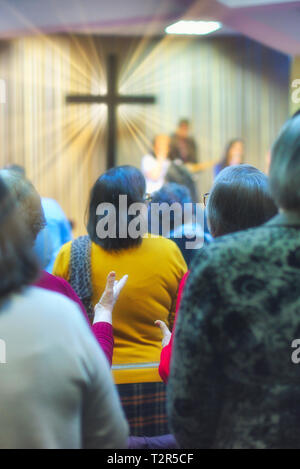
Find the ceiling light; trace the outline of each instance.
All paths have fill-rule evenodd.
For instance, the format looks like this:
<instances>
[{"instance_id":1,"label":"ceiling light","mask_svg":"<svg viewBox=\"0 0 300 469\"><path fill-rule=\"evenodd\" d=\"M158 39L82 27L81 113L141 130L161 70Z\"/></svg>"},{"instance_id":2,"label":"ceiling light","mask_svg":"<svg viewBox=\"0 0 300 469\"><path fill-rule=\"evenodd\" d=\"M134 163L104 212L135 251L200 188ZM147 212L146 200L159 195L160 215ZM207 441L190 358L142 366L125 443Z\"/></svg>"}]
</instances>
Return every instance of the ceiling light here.
<instances>
[{"instance_id":1,"label":"ceiling light","mask_svg":"<svg viewBox=\"0 0 300 469\"><path fill-rule=\"evenodd\" d=\"M165 32L168 34L191 35L204 35L209 34L216 31L222 27L222 23L215 21L197 21L181 20L165 28Z\"/></svg>"}]
</instances>

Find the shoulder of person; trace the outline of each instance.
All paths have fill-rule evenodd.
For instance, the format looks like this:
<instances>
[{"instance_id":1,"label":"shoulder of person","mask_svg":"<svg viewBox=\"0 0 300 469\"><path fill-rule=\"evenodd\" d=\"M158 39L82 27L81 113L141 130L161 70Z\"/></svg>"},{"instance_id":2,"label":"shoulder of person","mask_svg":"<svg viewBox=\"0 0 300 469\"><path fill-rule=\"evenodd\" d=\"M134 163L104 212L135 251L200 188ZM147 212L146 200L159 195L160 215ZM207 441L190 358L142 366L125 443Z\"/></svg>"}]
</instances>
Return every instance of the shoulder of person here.
<instances>
[{"instance_id":1,"label":"shoulder of person","mask_svg":"<svg viewBox=\"0 0 300 469\"><path fill-rule=\"evenodd\" d=\"M153 154L149 153L150 154L145 154L142 158L142 163L152 162L152 163L156 161L156 157Z\"/></svg>"},{"instance_id":2,"label":"shoulder of person","mask_svg":"<svg viewBox=\"0 0 300 469\"><path fill-rule=\"evenodd\" d=\"M174 241L159 235L148 233L147 234L144 238L144 240L151 249L158 251L160 256L164 256L166 257L171 256L172 259L173 255L178 256L182 257L181 251L180 250Z\"/></svg>"},{"instance_id":3,"label":"shoulder of person","mask_svg":"<svg viewBox=\"0 0 300 469\"><path fill-rule=\"evenodd\" d=\"M142 160L151 160L149 159L154 160L156 159L154 155L152 153L149 153L145 154L142 158Z\"/></svg>"},{"instance_id":4,"label":"shoulder of person","mask_svg":"<svg viewBox=\"0 0 300 469\"><path fill-rule=\"evenodd\" d=\"M144 240L149 240L152 245L157 247L162 246L168 247L169 245L170 249L174 244L177 247L174 242L167 238L160 235L151 233L147 233L144 237Z\"/></svg>"},{"instance_id":5,"label":"shoulder of person","mask_svg":"<svg viewBox=\"0 0 300 469\"><path fill-rule=\"evenodd\" d=\"M59 257L66 256L70 256L72 246L72 242L74 241L70 241L61 246L60 250L59 250L57 258Z\"/></svg>"},{"instance_id":6,"label":"shoulder of person","mask_svg":"<svg viewBox=\"0 0 300 469\"><path fill-rule=\"evenodd\" d=\"M58 277L63 278L65 278L68 282L69 278L69 266L71 259L71 255L72 241L69 241L61 247L56 257L53 268L53 274Z\"/></svg>"},{"instance_id":7,"label":"shoulder of person","mask_svg":"<svg viewBox=\"0 0 300 469\"><path fill-rule=\"evenodd\" d=\"M47 330L47 336L49 341L53 347L60 347L56 350L64 350L65 357L70 359L70 363L76 362L76 369L81 362L80 368L80 372L86 381L90 383L94 382L93 376L99 376L108 371L108 364L104 354L81 311L79 305L72 300L59 293L51 291L47 291L37 287L29 287L19 298L22 304L31 313L31 324L36 324L37 330L41 332Z\"/></svg>"},{"instance_id":8,"label":"shoulder of person","mask_svg":"<svg viewBox=\"0 0 300 469\"><path fill-rule=\"evenodd\" d=\"M63 278L50 274L47 275L51 276L51 281L56 285L59 290L59 293L61 293L73 300L76 298L76 301L78 298L74 290L71 286L69 282Z\"/></svg>"},{"instance_id":9,"label":"shoulder of person","mask_svg":"<svg viewBox=\"0 0 300 469\"><path fill-rule=\"evenodd\" d=\"M147 154L143 156L141 161L141 165L143 169L146 169L155 165L157 160L156 159L154 155L150 154Z\"/></svg>"},{"instance_id":10,"label":"shoulder of person","mask_svg":"<svg viewBox=\"0 0 300 469\"><path fill-rule=\"evenodd\" d=\"M211 267L211 268L224 269L232 263L235 262L243 263L252 261L252 255L256 252L258 248L269 245L269 241L271 234L270 228L265 225L264 226L252 228L242 231L215 238L213 242L199 250L193 261L192 270L197 270L203 268L205 263Z\"/></svg>"},{"instance_id":11,"label":"shoulder of person","mask_svg":"<svg viewBox=\"0 0 300 469\"><path fill-rule=\"evenodd\" d=\"M64 295L60 293L33 286L25 290L20 298L24 303L24 307L30 304L35 305L40 316L40 320L46 322L54 320L55 321L69 322L70 321L74 322L74 320L82 318L82 313L76 303Z\"/></svg>"},{"instance_id":12,"label":"shoulder of person","mask_svg":"<svg viewBox=\"0 0 300 469\"><path fill-rule=\"evenodd\" d=\"M60 215L65 216L65 214L60 204L56 200L51 198L47 198L43 197L41 200L42 206L45 211L52 211Z\"/></svg>"}]
</instances>

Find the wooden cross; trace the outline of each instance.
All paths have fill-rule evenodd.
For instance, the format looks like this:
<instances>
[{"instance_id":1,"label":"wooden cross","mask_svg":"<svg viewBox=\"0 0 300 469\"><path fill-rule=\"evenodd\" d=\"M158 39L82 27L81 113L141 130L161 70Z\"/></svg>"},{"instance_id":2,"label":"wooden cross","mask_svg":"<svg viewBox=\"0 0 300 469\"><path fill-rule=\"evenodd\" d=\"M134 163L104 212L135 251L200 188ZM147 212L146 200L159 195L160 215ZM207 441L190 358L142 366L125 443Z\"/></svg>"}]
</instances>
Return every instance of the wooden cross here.
<instances>
[{"instance_id":1,"label":"wooden cross","mask_svg":"<svg viewBox=\"0 0 300 469\"><path fill-rule=\"evenodd\" d=\"M108 110L108 127L107 150L107 168L115 167L116 161L117 139L116 124L117 126L116 111L118 104L155 104L155 97L151 96L127 95L120 95L117 88L118 78L117 63L117 59L116 55L109 55L107 61L107 75L108 85L107 87L108 91L106 95L83 95L79 94L75 95L68 95L66 98L67 103L74 104L93 104L97 103L102 104L107 104Z\"/></svg>"}]
</instances>

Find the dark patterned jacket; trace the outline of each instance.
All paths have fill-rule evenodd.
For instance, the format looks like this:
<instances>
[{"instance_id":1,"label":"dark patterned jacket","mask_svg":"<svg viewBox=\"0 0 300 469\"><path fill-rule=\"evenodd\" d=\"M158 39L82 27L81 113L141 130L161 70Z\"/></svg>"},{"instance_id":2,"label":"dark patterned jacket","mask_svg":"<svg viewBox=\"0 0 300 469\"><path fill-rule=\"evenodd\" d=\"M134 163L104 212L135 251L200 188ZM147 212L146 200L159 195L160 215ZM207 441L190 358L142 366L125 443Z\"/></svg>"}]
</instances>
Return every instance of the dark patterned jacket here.
<instances>
[{"instance_id":1,"label":"dark patterned jacket","mask_svg":"<svg viewBox=\"0 0 300 469\"><path fill-rule=\"evenodd\" d=\"M294 364L291 357L294 350L291 346L294 339L300 339L300 217L281 214L262 227L220 238L200 252L193 262L180 309L175 338L175 343L169 387L168 409L171 427L179 444L186 448L300 448L300 365Z\"/></svg>"}]
</instances>

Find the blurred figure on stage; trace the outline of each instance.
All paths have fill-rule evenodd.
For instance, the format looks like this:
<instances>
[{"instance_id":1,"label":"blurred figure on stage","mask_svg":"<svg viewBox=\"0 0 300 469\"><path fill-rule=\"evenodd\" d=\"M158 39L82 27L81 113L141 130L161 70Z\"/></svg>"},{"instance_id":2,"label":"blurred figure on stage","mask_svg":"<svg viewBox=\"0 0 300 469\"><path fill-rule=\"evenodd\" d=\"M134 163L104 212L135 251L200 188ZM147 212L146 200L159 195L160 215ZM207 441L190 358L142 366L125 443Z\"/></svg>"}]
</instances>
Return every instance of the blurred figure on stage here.
<instances>
[{"instance_id":1,"label":"blurred figure on stage","mask_svg":"<svg viewBox=\"0 0 300 469\"><path fill-rule=\"evenodd\" d=\"M271 162L271 149L267 151L265 158L265 172L268 176L269 174Z\"/></svg>"},{"instance_id":2,"label":"blurred figure on stage","mask_svg":"<svg viewBox=\"0 0 300 469\"><path fill-rule=\"evenodd\" d=\"M146 155L142 159L141 166L141 170L145 178L146 182L146 191L149 193L159 190L163 185L165 181L165 177L167 173L170 163L168 158L170 147L170 139L168 135L161 134L156 136L153 143L153 148L152 152Z\"/></svg>"},{"instance_id":3,"label":"blurred figure on stage","mask_svg":"<svg viewBox=\"0 0 300 469\"><path fill-rule=\"evenodd\" d=\"M198 151L196 141L190 134L190 121L187 119L181 119L175 132L171 137L169 157L171 164L166 177L166 182L174 182L188 187L191 193L193 202L199 202L199 198L197 188L197 173L204 171L213 167L217 162L213 160L198 162Z\"/></svg>"},{"instance_id":4,"label":"blurred figure on stage","mask_svg":"<svg viewBox=\"0 0 300 469\"><path fill-rule=\"evenodd\" d=\"M236 138L229 141L226 146L223 156L220 162L215 166L214 171L214 175L215 177L225 168L229 166L238 165L244 163L244 144L243 140L239 138Z\"/></svg>"},{"instance_id":5,"label":"blurred figure on stage","mask_svg":"<svg viewBox=\"0 0 300 469\"><path fill-rule=\"evenodd\" d=\"M190 136L190 123L188 119L181 119L178 124L177 128L175 132L171 137L169 158L173 161L180 160L184 163L191 163L193 164L198 162L197 147L196 143L194 138Z\"/></svg>"}]
</instances>

